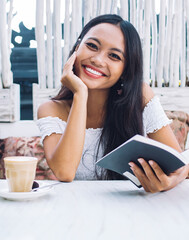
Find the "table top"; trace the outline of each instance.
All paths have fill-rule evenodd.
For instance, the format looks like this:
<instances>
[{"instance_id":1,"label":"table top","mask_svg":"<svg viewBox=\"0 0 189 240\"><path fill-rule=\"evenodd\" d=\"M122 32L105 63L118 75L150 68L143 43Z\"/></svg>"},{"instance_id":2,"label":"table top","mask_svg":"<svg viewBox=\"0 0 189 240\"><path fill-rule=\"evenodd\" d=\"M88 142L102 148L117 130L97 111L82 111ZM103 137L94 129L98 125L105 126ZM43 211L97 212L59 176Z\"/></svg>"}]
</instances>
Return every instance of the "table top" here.
<instances>
[{"instance_id":1,"label":"table top","mask_svg":"<svg viewBox=\"0 0 189 240\"><path fill-rule=\"evenodd\" d=\"M146 193L143 189L139 189L129 181L74 181L71 183L62 183L56 186L46 195L31 201L26 201L22 202L16 201L11 201L0 198L0 231L1 239L6 240L52 240L80 240L104 240L119 239L134 240L143 239L148 240L177 239L186 239L189 235L189 229L188 225L189 219L189 180L185 180L175 188L166 192L152 194ZM0 190L7 185L6 180L0 180ZM41 181L46 184L53 183L56 181Z\"/></svg>"}]
</instances>

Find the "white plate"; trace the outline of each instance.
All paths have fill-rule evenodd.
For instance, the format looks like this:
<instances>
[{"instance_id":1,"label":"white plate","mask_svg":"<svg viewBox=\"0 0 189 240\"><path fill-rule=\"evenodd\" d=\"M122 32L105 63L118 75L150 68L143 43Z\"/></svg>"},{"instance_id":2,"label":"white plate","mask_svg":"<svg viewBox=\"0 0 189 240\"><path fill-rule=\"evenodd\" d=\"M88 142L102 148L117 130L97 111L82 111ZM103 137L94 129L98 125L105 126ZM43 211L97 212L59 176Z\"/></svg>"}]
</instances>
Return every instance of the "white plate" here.
<instances>
[{"instance_id":1,"label":"white plate","mask_svg":"<svg viewBox=\"0 0 189 240\"><path fill-rule=\"evenodd\" d=\"M0 190L0 197L10 200L17 201L21 201L32 200L45 195L51 190L53 189L51 188L50 188L46 187L48 188L43 188L38 190L34 192L9 192L8 188L7 188Z\"/></svg>"}]
</instances>

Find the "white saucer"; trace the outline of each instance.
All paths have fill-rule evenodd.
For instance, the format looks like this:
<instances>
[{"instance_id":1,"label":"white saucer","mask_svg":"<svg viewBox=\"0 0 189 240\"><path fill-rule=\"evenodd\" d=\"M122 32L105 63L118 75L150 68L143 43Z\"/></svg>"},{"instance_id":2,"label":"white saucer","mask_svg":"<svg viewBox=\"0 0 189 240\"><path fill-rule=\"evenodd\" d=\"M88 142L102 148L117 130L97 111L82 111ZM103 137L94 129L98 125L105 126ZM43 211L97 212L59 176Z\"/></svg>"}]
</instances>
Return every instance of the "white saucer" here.
<instances>
[{"instance_id":1,"label":"white saucer","mask_svg":"<svg viewBox=\"0 0 189 240\"><path fill-rule=\"evenodd\" d=\"M51 189L52 191L52 188L43 188L38 190L34 192L9 192L8 188L6 188L1 190L0 191L0 197L10 200L15 201L21 201L32 200L39 197L46 195Z\"/></svg>"}]
</instances>

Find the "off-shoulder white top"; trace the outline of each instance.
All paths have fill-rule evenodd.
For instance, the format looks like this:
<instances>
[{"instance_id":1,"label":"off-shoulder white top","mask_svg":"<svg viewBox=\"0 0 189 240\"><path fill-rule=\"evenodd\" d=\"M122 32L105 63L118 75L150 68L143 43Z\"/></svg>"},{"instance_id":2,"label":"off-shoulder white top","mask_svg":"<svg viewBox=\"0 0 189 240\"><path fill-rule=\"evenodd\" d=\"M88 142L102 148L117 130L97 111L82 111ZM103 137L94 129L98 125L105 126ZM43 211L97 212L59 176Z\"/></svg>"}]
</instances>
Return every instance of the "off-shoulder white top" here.
<instances>
[{"instance_id":1,"label":"off-shoulder white top","mask_svg":"<svg viewBox=\"0 0 189 240\"><path fill-rule=\"evenodd\" d=\"M85 140L82 158L76 173L75 180L95 180L96 178L95 169L95 165L97 148L102 129L100 128L95 129L91 128L86 129ZM151 99L151 100L145 107L143 111L143 118L144 134L146 135L153 132L157 131L163 127L171 123L171 120L168 119L160 103L159 98L156 96ZM55 117L47 116L49 117L42 118L36 121L36 123L39 128L41 133L42 142L46 136L50 136L53 133L64 134L65 129L67 123L59 118ZM98 154L98 158L102 157L103 153L102 147L100 146Z\"/></svg>"}]
</instances>

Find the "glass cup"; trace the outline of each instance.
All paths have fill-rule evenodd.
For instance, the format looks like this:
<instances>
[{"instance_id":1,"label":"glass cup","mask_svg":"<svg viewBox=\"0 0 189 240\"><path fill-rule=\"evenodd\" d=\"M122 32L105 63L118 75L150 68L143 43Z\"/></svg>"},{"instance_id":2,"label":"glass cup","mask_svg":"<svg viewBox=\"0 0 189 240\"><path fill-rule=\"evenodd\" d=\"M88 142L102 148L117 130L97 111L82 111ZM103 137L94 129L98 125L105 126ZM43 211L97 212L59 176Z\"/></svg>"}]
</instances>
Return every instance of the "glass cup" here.
<instances>
[{"instance_id":1,"label":"glass cup","mask_svg":"<svg viewBox=\"0 0 189 240\"><path fill-rule=\"evenodd\" d=\"M10 157L6 157L4 158L5 172L6 178L8 182L9 190L11 192L27 192L31 191L33 182L35 178L36 170L37 163L38 159L34 157L22 156L12 156Z\"/></svg>"}]
</instances>

